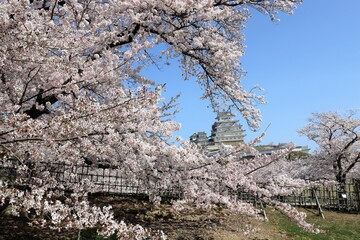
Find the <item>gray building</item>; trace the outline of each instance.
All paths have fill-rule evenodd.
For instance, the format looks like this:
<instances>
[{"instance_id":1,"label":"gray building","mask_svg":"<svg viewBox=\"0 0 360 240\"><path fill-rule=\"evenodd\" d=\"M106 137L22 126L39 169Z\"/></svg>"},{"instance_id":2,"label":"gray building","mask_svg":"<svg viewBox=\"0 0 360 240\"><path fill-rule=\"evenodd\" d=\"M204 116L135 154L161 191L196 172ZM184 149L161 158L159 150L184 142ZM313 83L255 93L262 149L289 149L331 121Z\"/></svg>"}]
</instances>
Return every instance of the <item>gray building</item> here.
<instances>
[{"instance_id":1,"label":"gray building","mask_svg":"<svg viewBox=\"0 0 360 240\"><path fill-rule=\"evenodd\" d=\"M205 148L210 152L214 152L218 150L218 146L221 144L230 145L235 145L244 142L245 132L242 128L242 126L239 121L235 119L235 115L228 111L224 111L222 112L218 112L216 120L212 126L211 134L209 138L205 132L198 132L191 135L190 141L198 144Z\"/></svg>"},{"instance_id":2,"label":"gray building","mask_svg":"<svg viewBox=\"0 0 360 240\"><path fill-rule=\"evenodd\" d=\"M228 111L218 112L215 122L213 123L210 137L207 136L205 132L198 132L191 135L190 140L192 142L199 144L211 154L217 152L219 149L219 145L223 144L228 145L235 145L239 144L244 143L245 132L242 128L242 126L239 121L235 119L235 115ZM299 146L293 147L293 143L281 143L277 144L273 144L261 145L255 147L260 153L265 154L271 154L283 150L287 148L292 148L292 152L299 155L308 153L310 149L306 146Z\"/></svg>"}]
</instances>

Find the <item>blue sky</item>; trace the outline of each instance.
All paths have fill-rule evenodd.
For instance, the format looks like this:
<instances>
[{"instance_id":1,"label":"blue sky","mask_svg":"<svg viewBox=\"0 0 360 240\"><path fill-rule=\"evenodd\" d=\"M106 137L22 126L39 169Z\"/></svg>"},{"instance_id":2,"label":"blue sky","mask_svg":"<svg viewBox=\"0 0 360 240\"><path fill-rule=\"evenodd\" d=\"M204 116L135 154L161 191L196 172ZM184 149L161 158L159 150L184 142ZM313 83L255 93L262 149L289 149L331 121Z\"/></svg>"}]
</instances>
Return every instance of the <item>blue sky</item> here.
<instances>
[{"instance_id":1,"label":"blue sky","mask_svg":"<svg viewBox=\"0 0 360 240\"><path fill-rule=\"evenodd\" d=\"M254 12L252 17L248 22L245 34L247 48L244 56L241 60L243 67L248 73L242 80L245 88L250 89L253 85L258 84L265 89L264 94L268 103L259 107L262 113L263 121L261 126L257 133L253 133L246 125L245 121L238 116L247 134L246 140L250 140L270 125L263 140L263 144L274 143L292 142L298 145L309 145L313 151L316 146L304 137L298 135L297 130L301 128L307 124L307 119L312 112L337 111L344 112L349 109L360 109L360 13L360 0L337 1L333 0L304 0L303 4L299 6L291 16L279 14L280 22L276 23L272 22L264 15ZM160 69L151 69L146 73L151 79L168 83L165 98L180 92L182 95L179 101L180 112L174 120L181 123L182 129L176 134L187 140L193 132L204 131L209 134L216 115L208 106L209 102L200 100L201 92L200 88L194 81L181 81L181 70L174 65Z\"/></svg>"}]
</instances>

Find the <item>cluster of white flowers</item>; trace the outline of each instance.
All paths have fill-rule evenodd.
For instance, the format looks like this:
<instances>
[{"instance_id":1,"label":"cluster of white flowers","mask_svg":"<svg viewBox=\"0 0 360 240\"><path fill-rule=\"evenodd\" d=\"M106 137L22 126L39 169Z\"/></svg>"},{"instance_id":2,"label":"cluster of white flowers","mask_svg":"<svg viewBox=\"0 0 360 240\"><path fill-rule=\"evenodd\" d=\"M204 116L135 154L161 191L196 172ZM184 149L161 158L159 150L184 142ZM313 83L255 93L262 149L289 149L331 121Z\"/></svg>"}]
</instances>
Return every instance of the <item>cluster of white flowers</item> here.
<instances>
[{"instance_id":1,"label":"cluster of white flowers","mask_svg":"<svg viewBox=\"0 0 360 240\"><path fill-rule=\"evenodd\" d=\"M236 190L238 185L262 196L271 196L272 192L281 192L282 183L288 179L280 178L271 182L271 190L258 184L254 174L257 170L279 159L281 155L266 157L259 155L253 147L245 145L226 149L216 156L208 157L197 146L185 141L175 145L168 145L168 141L179 127L171 118L174 102L164 103L161 99L161 87L151 88L152 82L141 76L141 70L150 62L148 50L159 44L164 44L169 48L158 55L179 58L186 75L194 77L204 90L204 97L211 100L215 108L224 101L235 105L251 127L257 127L261 119L255 105L264 101L262 97L243 89L240 80L242 75L239 60L244 50L242 30L250 15L249 8L253 7L272 16L278 11L291 12L302 0L266 0L262 1L240 0L163 0L103 0L36 0L2 0L0 4L0 141L1 161L15 161L18 166L18 176L11 184L0 179L0 199L3 204L8 198L15 215L21 212L35 215L33 223L56 228L76 228L81 229L92 226L102 226L101 231L106 234L118 233L120 238L150 234L145 229L114 220L109 208L90 206L86 199L87 193L92 191L91 184L61 184L49 176L49 169L43 169L44 163L63 163L73 165L89 162L95 166L103 160L129 177L143 180L153 200L159 200L155 186L160 183L164 186L180 185L184 190L184 202L207 208L217 203L226 206L233 210L253 215L258 212L249 204L238 202L230 192ZM242 160L243 151L251 152L256 157L252 160ZM63 176L72 176L72 172L65 171ZM70 187L72 194L64 193Z\"/></svg>"},{"instance_id":2,"label":"cluster of white flowers","mask_svg":"<svg viewBox=\"0 0 360 240\"><path fill-rule=\"evenodd\" d=\"M360 146L360 119L356 117L357 111L350 111L349 113L343 116L337 112L314 113L309 119L309 124L299 131L300 134L306 136L320 147L308 163L309 168L311 168L308 173L316 175L312 172L317 169L319 170L317 175L326 178L335 179L341 186L341 191L345 191L345 183L350 174L354 177L359 177L360 154L359 150Z\"/></svg>"}]
</instances>

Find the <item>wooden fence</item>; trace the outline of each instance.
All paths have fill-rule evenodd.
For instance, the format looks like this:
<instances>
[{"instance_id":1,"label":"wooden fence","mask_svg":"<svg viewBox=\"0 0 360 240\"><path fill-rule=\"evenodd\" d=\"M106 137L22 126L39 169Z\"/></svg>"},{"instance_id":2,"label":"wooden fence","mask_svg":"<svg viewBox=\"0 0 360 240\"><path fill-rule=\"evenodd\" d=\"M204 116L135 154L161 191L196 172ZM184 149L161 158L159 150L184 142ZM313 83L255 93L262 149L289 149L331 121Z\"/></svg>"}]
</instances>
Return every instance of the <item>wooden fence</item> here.
<instances>
[{"instance_id":1,"label":"wooden fence","mask_svg":"<svg viewBox=\"0 0 360 240\"><path fill-rule=\"evenodd\" d=\"M92 193L114 194L123 195L132 195L134 196L147 195L151 192L164 198L178 199L183 197L182 191L179 186L175 186L167 187L159 182L155 182L150 185L149 183L123 172L119 169L102 165L98 166L91 166L86 164L80 165L71 165L63 163L52 163L50 164L41 164L41 166L37 168L37 176L41 177L42 173L47 172L60 183L70 186L70 185L80 183L87 180L92 183ZM4 177L11 180L15 180L18 176L17 165L12 163L2 164L0 162L0 179ZM30 170L27 174L35 176Z\"/></svg>"},{"instance_id":2,"label":"wooden fence","mask_svg":"<svg viewBox=\"0 0 360 240\"><path fill-rule=\"evenodd\" d=\"M128 175L120 170L108 167L98 167L90 166L85 164L76 166L69 165L62 163L43 164L43 171L48 171L52 177L61 183L68 184L75 184L88 179L94 186L93 192L109 194L130 195L136 196L149 194L149 184ZM346 195L340 194L336 185L328 186L324 185L316 188L306 190L299 194L295 194L287 196L277 196L276 199L282 202L288 203L294 206L305 207L318 207L317 201L323 209L343 211L360 213L360 180L350 180L347 184L346 188L347 190ZM178 199L183 197L183 192L181 188L177 186L167 187L158 182L152 186L152 192L155 188L156 194L166 198ZM16 179L18 173L16 164L10 163L4 164L0 163L0 178ZM259 203L259 199L252 193L239 189L236 193L239 200L247 202Z\"/></svg>"},{"instance_id":3,"label":"wooden fence","mask_svg":"<svg viewBox=\"0 0 360 240\"><path fill-rule=\"evenodd\" d=\"M324 185L316 187L317 188L306 189L299 193L283 196L279 196L273 197L278 201L291 204L293 206L309 208L317 208L321 207L323 209L341 211L349 212L360 213L360 180L356 179L349 179L346 185L346 194L339 192L339 188L338 184L330 185ZM238 188L237 194L238 198L242 201L251 202L255 204L259 204L260 202L259 198L254 194Z\"/></svg>"},{"instance_id":4,"label":"wooden fence","mask_svg":"<svg viewBox=\"0 0 360 240\"><path fill-rule=\"evenodd\" d=\"M338 185L322 186L316 188L304 190L302 193L296 195L284 196L277 197L283 202L289 203L294 206L307 207L317 207L316 199L320 205L323 209L343 211L360 213L360 180L350 179L346 185L346 193L340 193Z\"/></svg>"}]
</instances>

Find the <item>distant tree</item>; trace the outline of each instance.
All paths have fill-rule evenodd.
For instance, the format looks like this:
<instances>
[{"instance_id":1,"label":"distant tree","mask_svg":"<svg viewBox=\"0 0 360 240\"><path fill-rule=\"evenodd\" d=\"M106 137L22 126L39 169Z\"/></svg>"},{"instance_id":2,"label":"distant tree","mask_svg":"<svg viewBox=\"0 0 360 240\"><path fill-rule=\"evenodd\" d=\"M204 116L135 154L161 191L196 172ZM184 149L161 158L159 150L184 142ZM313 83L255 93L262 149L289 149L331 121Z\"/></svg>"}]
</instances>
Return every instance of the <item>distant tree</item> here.
<instances>
[{"instance_id":1,"label":"distant tree","mask_svg":"<svg viewBox=\"0 0 360 240\"><path fill-rule=\"evenodd\" d=\"M174 101L165 102L160 99L162 86L152 87L154 83L141 75L141 70L155 62L157 58L179 58L185 76L193 77L204 89L204 98L210 99L214 109L224 102L235 105L251 127L256 128L261 118L255 106L264 98L242 88L240 79L242 75L239 59L244 53L243 32L244 24L250 16L249 8L255 8L273 18L278 10L290 13L302 0L192 0L188 1L176 0L0 0L0 145L2 161L14 160L18 163L17 178L12 182L0 177L0 203L10 203L14 214L34 212L34 224L56 228L72 228L81 229L92 226L101 226L104 233L109 234L117 231L120 237L132 232L140 235L146 233L138 228L129 227L113 218L109 208L90 206L86 199L87 193L97 190L86 180L78 184L62 183L51 177L44 165L53 163L75 165L86 163L95 166L104 161L129 177L145 180L153 201L158 200L154 186L159 183L169 186L174 183L181 184L185 190L185 202L192 202L205 207L221 203L236 211L257 213L251 205L234 200L224 189L236 190L239 185L258 194L267 202L273 194L292 190L284 188L286 180L272 181L265 187L260 187L253 177L257 170L276 160L277 156L261 156L250 146L240 146L236 149L225 149L214 157L205 157L197 146L184 141L179 145L168 145L168 141L180 126L171 119ZM254 151L254 160L239 161L244 151ZM282 208L303 224L304 216L295 214L291 208ZM149 50L160 44L166 48L157 56ZM73 190L71 194L65 194L65 189ZM63 175L75 174L65 171Z\"/></svg>"},{"instance_id":2,"label":"distant tree","mask_svg":"<svg viewBox=\"0 0 360 240\"><path fill-rule=\"evenodd\" d=\"M344 193L346 192L345 186L347 175L360 163L360 119L355 117L355 112L351 112L348 114L343 116L336 112L327 112L323 113L313 113L312 117L309 120L309 124L298 132L318 144L319 149L314 153L313 160L322 162L322 164L326 163L330 166L332 166L334 176L336 180L340 185L340 191ZM313 169L313 171L317 171L321 169Z\"/></svg>"},{"instance_id":3,"label":"distant tree","mask_svg":"<svg viewBox=\"0 0 360 240\"><path fill-rule=\"evenodd\" d=\"M306 159L310 157L311 155L311 154L305 151L293 151L288 154L287 159L290 161L302 159Z\"/></svg>"}]
</instances>

